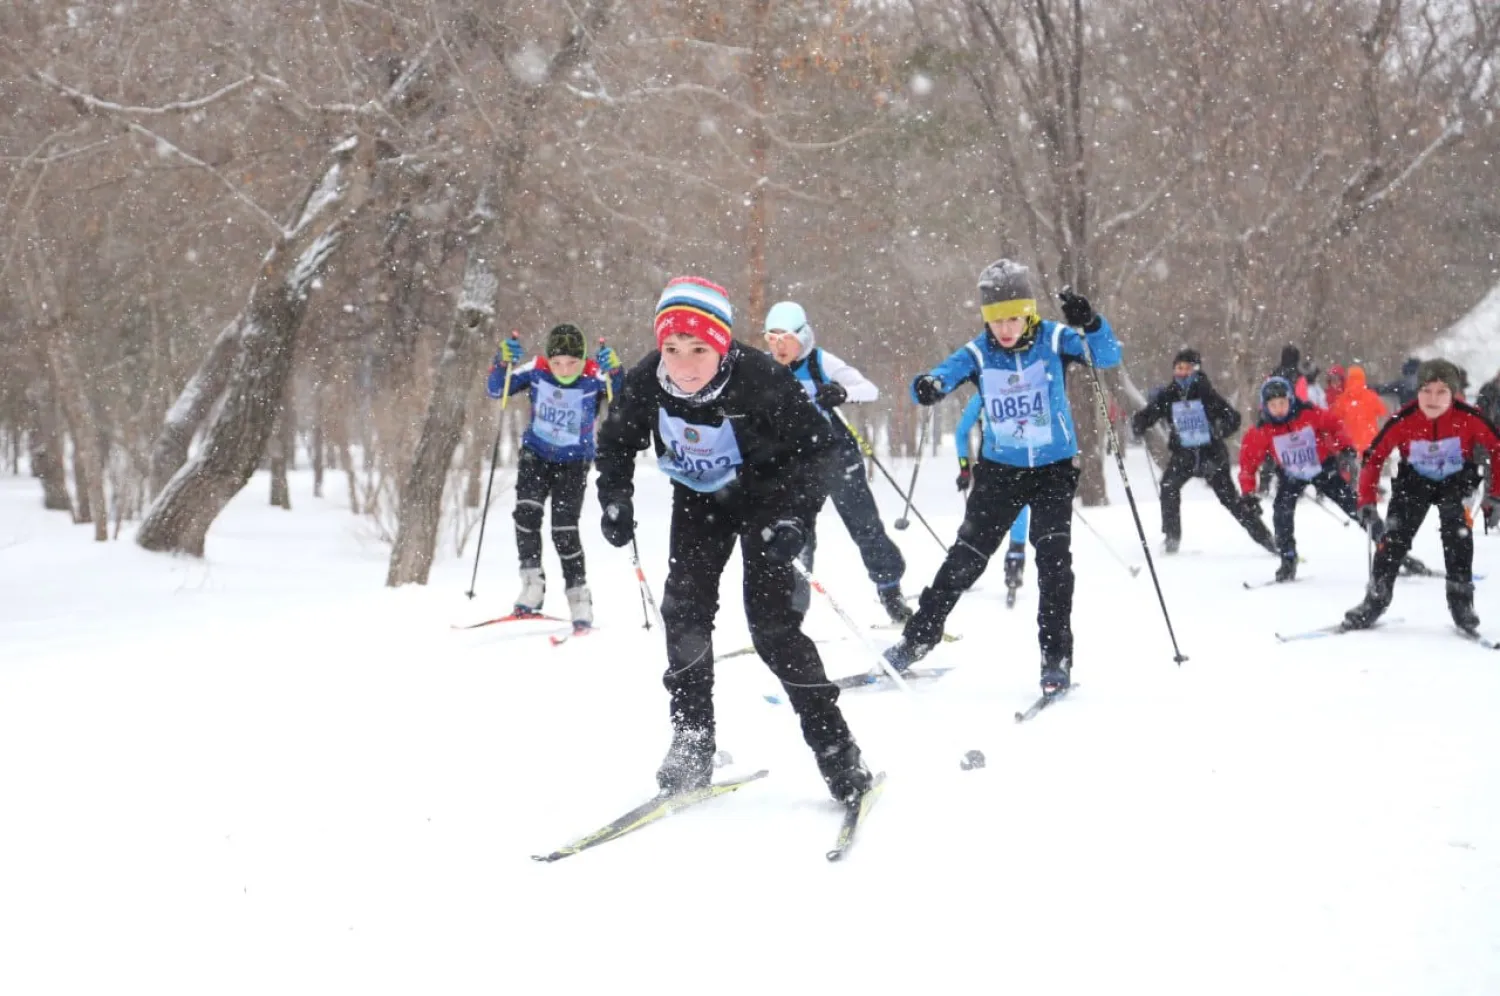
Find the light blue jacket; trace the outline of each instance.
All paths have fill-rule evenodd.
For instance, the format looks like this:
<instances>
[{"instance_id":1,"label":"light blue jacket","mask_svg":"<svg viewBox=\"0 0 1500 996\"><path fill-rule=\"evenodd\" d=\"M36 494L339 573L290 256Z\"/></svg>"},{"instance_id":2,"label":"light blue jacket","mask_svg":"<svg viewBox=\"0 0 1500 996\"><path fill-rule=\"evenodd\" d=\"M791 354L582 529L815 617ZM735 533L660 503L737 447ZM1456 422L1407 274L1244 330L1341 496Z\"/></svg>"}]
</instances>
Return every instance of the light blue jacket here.
<instances>
[{"instance_id":1,"label":"light blue jacket","mask_svg":"<svg viewBox=\"0 0 1500 996\"><path fill-rule=\"evenodd\" d=\"M1120 346L1106 320L1100 315L1098 330L1086 333L1050 320L1041 321L1029 348L1013 352L1000 348L986 330L930 371L946 396L966 381L978 386L984 407L982 457L993 462L1020 467L1035 467L1072 459L1077 453L1077 433L1065 389L1064 361L1086 362L1085 342L1096 368L1109 369L1121 362Z\"/></svg>"}]
</instances>

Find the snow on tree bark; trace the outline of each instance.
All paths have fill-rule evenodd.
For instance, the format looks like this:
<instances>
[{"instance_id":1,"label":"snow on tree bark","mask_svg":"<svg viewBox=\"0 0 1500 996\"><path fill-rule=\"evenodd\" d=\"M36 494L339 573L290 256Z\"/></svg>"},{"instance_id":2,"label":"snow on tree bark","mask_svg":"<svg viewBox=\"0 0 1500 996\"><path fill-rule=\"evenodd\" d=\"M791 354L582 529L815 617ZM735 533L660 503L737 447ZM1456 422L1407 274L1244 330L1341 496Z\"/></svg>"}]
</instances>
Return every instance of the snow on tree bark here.
<instances>
[{"instance_id":1,"label":"snow on tree bark","mask_svg":"<svg viewBox=\"0 0 1500 996\"><path fill-rule=\"evenodd\" d=\"M30 430L28 434L29 460L32 475L42 483L44 508L72 513L72 501L67 487L66 470L63 460L64 450L55 401L50 385L45 378L38 378L27 388L26 399L30 412Z\"/></svg>"},{"instance_id":2,"label":"snow on tree bark","mask_svg":"<svg viewBox=\"0 0 1500 996\"><path fill-rule=\"evenodd\" d=\"M159 492L186 461L192 439L224 389L240 340L240 326L237 318L223 329L168 411L162 427L154 441L151 458L150 490L153 495Z\"/></svg>"},{"instance_id":3,"label":"snow on tree bark","mask_svg":"<svg viewBox=\"0 0 1500 996\"><path fill-rule=\"evenodd\" d=\"M348 224L368 202L373 158L371 143L344 142L334 148L331 161L299 206L297 227L286 231L267 255L244 310L234 324L239 340L222 400L197 453L166 483L148 511L135 540L145 549L202 555L207 529L229 501L247 483L262 459L280 411L292 365L296 335L306 311L308 289L341 243Z\"/></svg>"}]
</instances>

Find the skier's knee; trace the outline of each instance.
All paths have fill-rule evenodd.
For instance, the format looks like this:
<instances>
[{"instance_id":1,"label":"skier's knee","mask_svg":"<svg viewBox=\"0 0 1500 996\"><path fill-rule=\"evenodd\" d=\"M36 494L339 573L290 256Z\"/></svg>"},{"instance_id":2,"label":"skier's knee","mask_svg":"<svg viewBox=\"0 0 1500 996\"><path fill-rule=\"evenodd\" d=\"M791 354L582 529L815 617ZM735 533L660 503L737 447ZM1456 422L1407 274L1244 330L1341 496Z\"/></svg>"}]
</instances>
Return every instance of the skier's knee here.
<instances>
[{"instance_id":1,"label":"skier's knee","mask_svg":"<svg viewBox=\"0 0 1500 996\"><path fill-rule=\"evenodd\" d=\"M533 499L519 499L513 513L513 518L517 527L529 532L540 532L543 518L543 506L541 502Z\"/></svg>"}]
</instances>

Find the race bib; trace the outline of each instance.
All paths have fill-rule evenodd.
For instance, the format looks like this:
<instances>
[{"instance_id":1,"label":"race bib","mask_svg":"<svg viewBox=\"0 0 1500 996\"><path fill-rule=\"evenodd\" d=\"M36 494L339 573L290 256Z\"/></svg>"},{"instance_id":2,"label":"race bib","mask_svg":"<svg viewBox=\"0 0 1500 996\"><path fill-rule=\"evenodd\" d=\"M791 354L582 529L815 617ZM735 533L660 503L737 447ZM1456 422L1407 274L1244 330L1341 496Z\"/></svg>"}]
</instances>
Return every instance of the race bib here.
<instances>
[{"instance_id":1,"label":"race bib","mask_svg":"<svg viewBox=\"0 0 1500 996\"><path fill-rule=\"evenodd\" d=\"M534 398L532 432L549 444L560 447L572 446L580 444L586 394L582 389L564 387L538 382Z\"/></svg>"},{"instance_id":2,"label":"race bib","mask_svg":"<svg viewBox=\"0 0 1500 996\"><path fill-rule=\"evenodd\" d=\"M1213 440L1203 403L1199 400L1177 401L1171 404L1171 416L1180 444L1186 447L1197 447L1207 445Z\"/></svg>"},{"instance_id":3,"label":"race bib","mask_svg":"<svg viewBox=\"0 0 1500 996\"><path fill-rule=\"evenodd\" d=\"M1321 474L1322 468L1318 455L1316 436L1312 427L1305 426L1294 431L1273 437L1273 444L1278 462L1287 475L1298 480L1309 481Z\"/></svg>"},{"instance_id":4,"label":"race bib","mask_svg":"<svg viewBox=\"0 0 1500 996\"><path fill-rule=\"evenodd\" d=\"M991 443L998 448L1037 448L1049 445L1054 440L1049 400L1049 383L1046 363L1036 362L1020 371L985 368L982 373L981 387L986 417L985 430Z\"/></svg>"},{"instance_id":5,"label":"race bib","mask_svg":"<svg viewBox=\"0 0 1500 996\"><path fill-rule=\"evenodd\" d=\"M1453 475L1463 468L1464 461L1461 438L1456 437L1447 437L1433 441L1417 441L1410 444L1406 459L1420 475L1432 480L1442 480Z\"/></svg>"},{"instance_id":6,"label":"race bib","mask_svg":"<svg viewBox=\"0 0 1500 996\"><path fill-rule=\"evenodd\" d=\"M727 419L719 426L691 424L659 408L658 431L665 447L658 459L659 468L672 479L696 491L713 492L725 487L737 477L737 469L743 461L731 420Z\"/></svg>"}]
</instances>

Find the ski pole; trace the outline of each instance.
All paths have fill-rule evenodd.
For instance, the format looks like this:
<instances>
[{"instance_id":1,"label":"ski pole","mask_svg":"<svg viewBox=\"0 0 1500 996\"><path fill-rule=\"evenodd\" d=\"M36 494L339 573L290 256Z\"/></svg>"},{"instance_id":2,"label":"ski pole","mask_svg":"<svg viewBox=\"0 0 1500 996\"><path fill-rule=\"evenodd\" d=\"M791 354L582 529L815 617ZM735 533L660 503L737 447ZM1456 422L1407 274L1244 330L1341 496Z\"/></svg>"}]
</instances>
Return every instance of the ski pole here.
<instances>
[{"instance_id":1,"label":"ski pole","mask_svg":"<svg viewBox=\"0 0 1500 996\"><path fill-rule=\"evenodd\" d=\"M636 577L638 581L642 601L644 622L642 627L648 631L651 627L651 616L654 614L658 623L664 631L665 627L660 613L644 574L640 559L636 538L632 534L631 541L632 561Z\"/></svg>"},{"instance_id":2,"label":"ski pole","mask_svg":"<svg viewBox=\"0 0 1500 996\"><path fill-rule=\"evenodd\" d=\"M897 518L892 525L898 530L904 530L908 528L909 522L906 515L911 511L914 491L926 444L930 419L922 423L917 451L914 463L910 485L905 496L906 508L901 517Z\"/></svg>"},{"instance_id":3,"label":"ski pole","mask_svg":"<svg viewBox=\"0 0 1500 996\"><path fill-rule=\"evenodd\" d=\"M859 448L882 473L899 495L906 499L909 508L943 550L948 553L948 548L917 508L912 504L909 496L903 494L895 478L878 459L872 448L848 420L835 409L833 413L852 436Z\"/></svg>"},{"instance_id":4,"label":"ski pole","mask_svg":"<svg viewBox=\"0 0 1500 996\"><path fill-rule=\"evenodd\" d=\"M1311 499L1314 505L1319 508L1327 514L1340 522L1342 526L1346 528L1350 525L1352 520L1345 516L1342 516L1330 509L1323 503L1321 493L1315 493ZM1299 497L1308 498L1308 493L1305 492Z\"/></svg>"},{"instance_id":5,"label":"ski pole","mask_svg":"<svg viewBox=\"0 0 1500 996\"><path fill-rule=\"evenodd\" d=\"M860 642L874 655L880 666L896 685L906 692L911 691L905 679L865 636L858 626L824 587L807 569L798 559L794 558L790 562L794 569L811 588L824 596L835 612Z\"/></svg>"},{"instance_id":6,"label":"ski pole","mask_svg":"<svg viewBox=\"0 0 1500 996\"><path fill-rule=\"evenodd\" d=\"M1073 508L1073 513L1084 526L1098 539L1101 544L1120 565L1128 570L1132 577L1136 577L1141 569L1139 565L1130 565L1118 554L1112 546L1098 530L1093 527L1077 508Z\"/></svg>"},{"instance_id":7,"label":"ski pole","mask_svg":"<svg viewBox=\"0 0 1500 996\"><path fill-rule=\"evenodd\" d=\"M485 534L488 510L490 506L493 481L497 467L502 429L498 427L491 455L491 466L486 487L484 506L481 515L481 523L476 544L476 550L470 588L466 593L467 597L472 600L475 596L478 569L483 538Z\"/></svg>"},{"instance_id":8,"label":"ski pole","mask_svg":"<svg viewBox=\"0 0 1500 996\"><path fill-rule=\"evenodd\" d=\"M1173 647L1175 663L1179 665L1188 659L1179 649L1151 554L1148 542L1129 480L1118 438L1108 418L1108 408L1101 380L1085 334L1080 330L1080 339L1088 366L1092 374L1092 383L1099 414L1104 419L1113 447L1118 469L1121 475L1127 498L1145 557Z\"/></svg>"}]
</instances>

